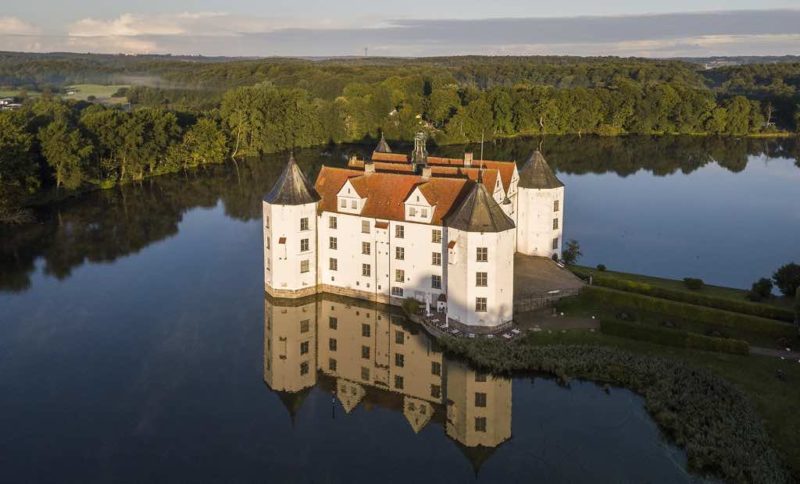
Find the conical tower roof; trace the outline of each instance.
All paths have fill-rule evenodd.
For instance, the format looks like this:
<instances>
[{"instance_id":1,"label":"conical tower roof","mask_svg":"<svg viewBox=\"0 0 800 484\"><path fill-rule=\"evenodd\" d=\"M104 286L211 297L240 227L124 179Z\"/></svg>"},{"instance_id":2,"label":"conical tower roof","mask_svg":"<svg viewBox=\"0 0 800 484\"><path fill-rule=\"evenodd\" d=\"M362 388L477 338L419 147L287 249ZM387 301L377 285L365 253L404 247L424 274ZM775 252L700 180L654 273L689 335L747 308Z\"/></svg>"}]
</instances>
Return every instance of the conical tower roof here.
<instances>
[{"instance_id":1,"label":"conical tower roof","mask_svg":"<svg viewBox=\"0 0 800 484\"><path fill-rule=\"evenodd\" d=\"M271 204L284 205L298 205L316 202L320 200L320 197L312 185L303 174L296 162L293 155L290 155L289 161L284 170L268 194L264 197L264 201Z\"/></svg>"},{"instance_id":2,"label":"conical tower roof","mask_svg":"<svg viewBox=\"0 0 800 484\"><path fill-rule=\"evenodd\" d=\"M513 220L507 216L500 206L491 196L483 183L473 182L469 192L453 212L446 219L447 226L460 230L470 232L502 232L516 227Z\"/></svg>"},{"instance_id":3,"label":"conical tower roof","mask_svg":"<svg viewBox=\"0 0 800 484\"><path fill-rule=\"evenodd\" d=\"M392 153L392 151L390 147L385 139L383 132L381 132L381 137L375 149L374 148L374 152L383 153Z\"/></svg>"},{"instance_id":4,"label":"conical tower roof","mask_svg":"<svg viewBox=\"0 0 800 484\"><path fill-rule=\"evenodd\" d=\"M543 156L540 151L535 150L523 166L519 173L519 181L518 186L522 188L539 189L551 189L565 186L555 175Z\"/></svg>"}]
</instances>

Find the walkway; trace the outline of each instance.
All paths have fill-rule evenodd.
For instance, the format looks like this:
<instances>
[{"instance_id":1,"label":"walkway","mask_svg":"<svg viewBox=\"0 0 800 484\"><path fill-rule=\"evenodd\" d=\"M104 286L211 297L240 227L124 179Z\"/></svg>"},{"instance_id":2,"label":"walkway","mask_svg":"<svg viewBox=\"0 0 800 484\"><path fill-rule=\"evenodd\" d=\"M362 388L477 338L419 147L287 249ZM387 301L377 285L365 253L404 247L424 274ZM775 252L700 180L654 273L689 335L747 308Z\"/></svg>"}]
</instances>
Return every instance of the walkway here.
<instances>
[{"instance_id":1,"label":"walkway","mask_svg":"<svg viewBox=\"0 0 800 484\"><path fill-rule=\"evenodd\" d=\"M514 309L515 313L546 307L553 301L566 296L577 294L584 285L583 281L569 271L559 266L551 259L543 257L528 256L517 253L514 259Z\"/></svg>"}]
</instances>

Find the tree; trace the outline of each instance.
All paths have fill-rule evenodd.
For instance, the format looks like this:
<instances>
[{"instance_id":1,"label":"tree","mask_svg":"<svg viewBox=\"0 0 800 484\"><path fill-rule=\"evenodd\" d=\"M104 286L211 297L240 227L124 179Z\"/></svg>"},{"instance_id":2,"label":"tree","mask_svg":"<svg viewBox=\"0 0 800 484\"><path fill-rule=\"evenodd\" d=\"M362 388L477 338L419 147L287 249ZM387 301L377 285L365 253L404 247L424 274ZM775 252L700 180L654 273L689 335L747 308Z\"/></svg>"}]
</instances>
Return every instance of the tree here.
<instances>
[{"instance_id":1,"label":"tree","mask_svg":"<svg viewBox=\"0 0 800 484\"><path fill-rule=\"evenodd\" d=\"M562 252L562 259L565 264L575 264L582 255L579 242L574 239L570 239L565 247Z\"/></svg>"},{"instance_id":2,"label":"tree","mask_svg":"<svg viewBox=\"0 0 800 484\"><path fill-rule=\"evenodd\" d=\"M800 265L793 263L789 263L779 268L773 275L773 280L775 284L784 296L789 297L793 297L800 286Z\"/></svg>"},{"instance_id":3,"label":"tree","mask_svg":"<svg viewBox=\"0 0 800 484\"><path fill-rule=\"evenodd\" d=\"M760 278L759 280L753 283L750 290L747 295L748 299L752 300L757 302L762 300L767 299L772 295L773 284L771 279L765 278Z\"/></svg>"},{"instance_id":4,"label":"tree","mask_svg":"<svg viewBox=\"0 0 800 484\"><path fill-rule=\"evenodd\" d=\"M23 119L14 112L0 112L0 185L13 185L32 190L38 187L38 181L36 177L36 166L31 158L32 136L26 132Z\"/></svg>"},{"instance_id":5,"label":"tree","mask_svg":"<svg viewBox=\"0 0 800 484\"><path fill-rule=\"evenodd\" d=\"M55 172L56 184L57 189L63 186L70 189L76 188L81 184L83 167L87 161L93 150L92 145L83 137L78 128L62 117L60 117L38 131L41 144L41 149L45 159Z\"/></svg>"}]
</instances>

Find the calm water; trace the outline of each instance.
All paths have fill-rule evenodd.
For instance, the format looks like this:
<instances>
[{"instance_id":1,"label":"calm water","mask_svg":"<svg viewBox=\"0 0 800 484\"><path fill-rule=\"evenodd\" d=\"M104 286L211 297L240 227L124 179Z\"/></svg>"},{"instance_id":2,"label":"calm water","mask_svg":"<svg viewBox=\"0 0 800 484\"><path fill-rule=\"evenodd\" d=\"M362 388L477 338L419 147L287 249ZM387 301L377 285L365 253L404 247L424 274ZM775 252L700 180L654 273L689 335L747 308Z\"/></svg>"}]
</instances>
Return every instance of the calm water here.
<instances>
[{"instance_id":1,"label":"calm water","mask_svg":"<svg viewBox=\"0 0 800 484\"><path fill-rule=\"evenodd\" d=\"M282 168L270 159L243 164L240 172L221 167L89 195L40 212L40 224L0 232L0 481L151 481L198 480L347 482L354 480L490 481L538 478L544 481L671 482L688 480L683 453L663 441L637 396L618 388L607 394L594 384L577 382L565 389L546 379L485 377L444 358L424 335L380 308L341 300L311 300L288 308L264 299L261 277L260 199ZM681 138L608 140L585 138L544 139L543 151L567 185L566 236L581 240L586 263L676 277L694 274L711 282L743 287L791 259L800 260L800 174L795 140L763 142ZM522 160L540 140L515 140L487 147L487 156ZM320 161L339 164L346 147L325 153L312 149L298 154L304 169L315 173ZM337 312L337 329L330 329L331 312Z\"/></svg>"}]
</instances>

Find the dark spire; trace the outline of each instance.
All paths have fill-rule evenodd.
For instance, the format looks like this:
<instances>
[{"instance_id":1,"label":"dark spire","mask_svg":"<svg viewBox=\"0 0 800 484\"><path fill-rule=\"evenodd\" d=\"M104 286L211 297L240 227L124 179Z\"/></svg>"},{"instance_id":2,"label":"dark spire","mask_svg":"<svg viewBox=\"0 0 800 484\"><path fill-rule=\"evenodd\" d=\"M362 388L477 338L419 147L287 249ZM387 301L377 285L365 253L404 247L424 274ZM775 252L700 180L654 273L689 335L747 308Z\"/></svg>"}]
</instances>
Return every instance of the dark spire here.
<instances>
[{"instance_id":1,"label":"dark spire","mask_svg":"<svg viewBox=\"0 0 800 484\"><path fill-rule=\"evenodd\" d=\"M374 152L383 153L391 153L392 151L390 147L385 139L383 131L382 130L380 139L375 149L374 148Z\"/></svg>"},{"instance_id":2,"label":"dark spire","mask_svg":"<svg viewBox=\"0 0 800 484\"><path fill-rule=\"evenodd\" d=\"M523 166L519 173L520 178L518 185L520 188L543 189L551 189L565 186L555 175L543 156L540 151L535 150Z\"/></svg>"},{"instance_id":3,"label":"dark spire","mask_svg":"<svg viewBox=\"0 0 800 484\"><path fill-rule=\"evenodd\" d=\"M446 226L469 232L500 232L515 228L513 220L507 216L500 206L487 191L483 183L472 183L469 193L464 198L454 211L446 218Z\"/></svg>"},{"instance_id":4,"label":"dark spire","mask_svg":"<svg viewBox=\"0 0 800 484\"><path fill-rule=\"evenodd\" d=\"M292 153L284 170L268 194L264 197L264 201L271 204L288 205L297 205L317 202L321 199L313 186L306 178L295 161Z\"/></svg>"}]
</instances>

